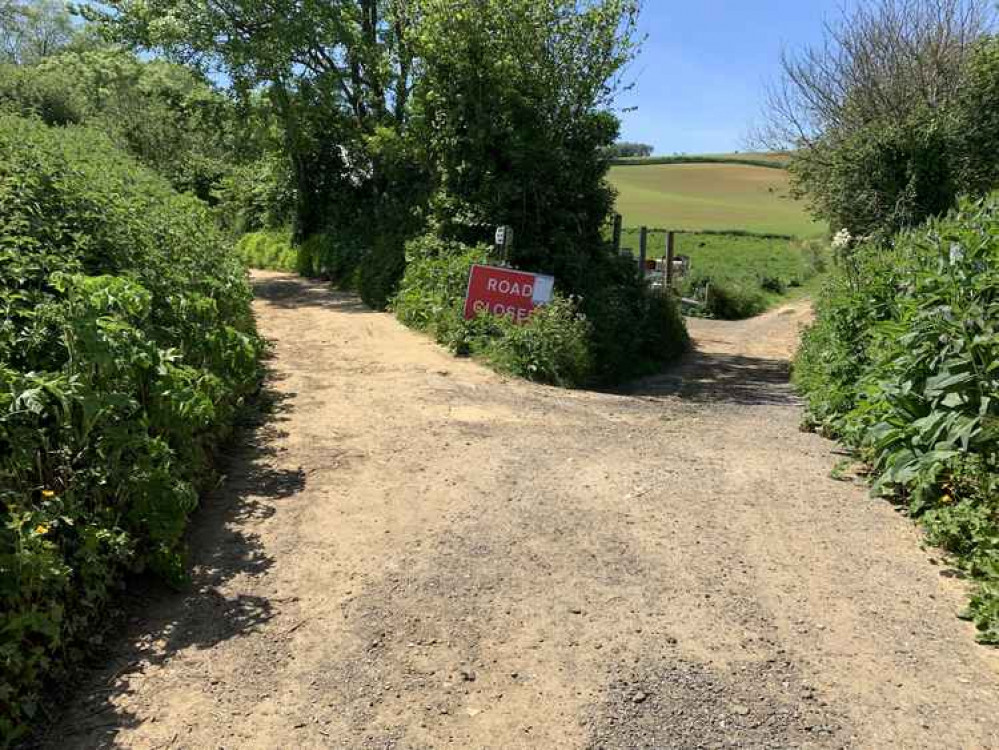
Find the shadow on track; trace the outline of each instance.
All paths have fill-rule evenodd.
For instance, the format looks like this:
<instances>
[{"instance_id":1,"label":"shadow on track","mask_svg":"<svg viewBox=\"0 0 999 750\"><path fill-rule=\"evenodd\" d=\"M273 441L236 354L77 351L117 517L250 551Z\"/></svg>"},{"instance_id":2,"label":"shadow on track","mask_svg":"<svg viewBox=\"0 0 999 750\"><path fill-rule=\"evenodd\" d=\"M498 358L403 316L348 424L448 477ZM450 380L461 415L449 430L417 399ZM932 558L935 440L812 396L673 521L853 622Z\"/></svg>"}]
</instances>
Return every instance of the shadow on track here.
<instances>
[{"instance_id":1,"label":"shadow on track","mask_svg":"<svg viewBox=\"0 0 999 750\"><path fill-rule=\"evenodd\" d=\"M755 358L741 355L694 350L687 354L680 363L661 374L637 381L622 391L628 395L652 398L673 396L686 401L704 404L727 403L746 406L781 405L793 406L800 403L790 383L790 364L786 360Z\"/></svg>"},{"instance_id":2,"label":"shadow on track","mask_svg":"<svg viewBox=\"0 0 999 750\"><path fill-rule=\"evenodd\" d=\"M335 290L330 284L318 281L310 282L294 275L268 275L256 277L251 281L255 296L271 305L285 309L293 309L307 307L318 307L341 313L364 315L377 314L363 303L355 293Z\"/></svg>"},{"instance_id":3,"label":"shadow on track","mask_svg":"<svg viewBox=\"0 0 999 750\"><path fill-rule=\"evenodd\" d=\"M228 479L202 498L202 505L189 522L190 582L180 591L144 577L133 579L120 603L125 623L92 658L93 668L84 671L77 692L84 700L60 702L75 705L72 714L50 724L61 729L41 733L23 747L57 749L83 747L75 742L91 742L99 735L98 748L115 747L118 733L137 724L135 717L119 707L117 699L131 692L125 676L164 664L186 649L209 649L226 640L254 632L274 617L274 606L268 598L246 595L228 596L220 590L227 582L241 576L259 576L274 564L254 534L245 532L245 520L266 520L276 511L273 503L293 497L305 488L305 472L273 469L274 439L282 434L280 426L292 408L288 399L265 389L256 408L237 427L227 450L218 460L218 469ZM63 698L71 698L71 691L64 691Z\"/></svg>"}]
</instances>

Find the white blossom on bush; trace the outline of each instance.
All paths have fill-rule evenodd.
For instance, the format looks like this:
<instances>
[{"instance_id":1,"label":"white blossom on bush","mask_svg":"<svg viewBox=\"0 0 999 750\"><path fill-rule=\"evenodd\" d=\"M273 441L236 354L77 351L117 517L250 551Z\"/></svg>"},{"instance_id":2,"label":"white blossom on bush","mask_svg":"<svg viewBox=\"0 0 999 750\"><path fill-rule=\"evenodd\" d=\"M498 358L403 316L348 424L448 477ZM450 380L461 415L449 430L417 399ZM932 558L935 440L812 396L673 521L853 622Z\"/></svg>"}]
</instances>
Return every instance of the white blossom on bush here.
<instances>
[{"instance_id":1,"label":"white blossom on bush","mask_svg":"<svg viewBox=\"0 0 999 750\"><path fill-rule=\"evenodd\" d=\"M832 248L837 251L845 250L849 248L853 240L852 236L848 229L843 228L833 237L832 244Z\"/></svg>"}]
</instances>

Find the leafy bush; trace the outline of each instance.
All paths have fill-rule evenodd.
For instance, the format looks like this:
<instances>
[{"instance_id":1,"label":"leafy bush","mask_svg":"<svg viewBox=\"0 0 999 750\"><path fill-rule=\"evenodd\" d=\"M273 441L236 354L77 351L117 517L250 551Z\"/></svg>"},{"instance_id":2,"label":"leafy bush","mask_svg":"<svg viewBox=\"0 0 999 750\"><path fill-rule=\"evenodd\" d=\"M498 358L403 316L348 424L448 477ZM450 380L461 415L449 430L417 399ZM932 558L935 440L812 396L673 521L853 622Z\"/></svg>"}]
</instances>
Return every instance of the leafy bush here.
<instances>
[{"instance_id":1,"label":"leafy bush","mask_svg":"<svg viewBox=\"0 0 999 750\"><path fill-rule=\"evenodd\" d=\"M580 307L592 325L591 346L596 381L611 384L654 373L679 357L689 347L689 339L681 312L675 299L652 293L645 282L635 271L635 264L628 258L619 256L607 258L593 265Z\"/></svg>"},{"instance_id":2,"label":"leafy bush","mask_svg":"<svg viewBox=\"0 0 999 750\"><path fill-rule=\"evenodd\" d=\"M997 185L999 174L999 119L995 114L999 100L999 40L990 3L959 0L884 0L874 3L854 3L826 27L822 42L781 57L782 78L773 88L763 140L782 145L795 144L789 167L795 191L808 199L812 214L829 222L834 232L844 228L855 236L878 235L882 240L956 207L960 195L982 196Z\"/></svg>"},{"instance_id":3,"label":"leafy bush","mask_svg":"<svg viewBox=\"0 0 999 750\"><path fill-rule=\"evenodd\" d=\"M574 300L556 295L550 304L534 311L526 323L518 325L508 318L502 317L485 321L486 326L494 326L497 333L487 338L481 348L481 355L499 371L527 379L567 387L582 383L590 376L592 364L589 343L590 327L584 315L580 313Z\"/></svg>"},{"instance_id":4,"label":"leafy bush","mask_svg":"<svg viewBox=\"0 0 999 750\"><path fill-rule=\"evenodd\" d=\"M732 281L725 279L717 279L707 275L696 273L685 281L684 286L695 296L704 299L703 313L711 317L726 320L740 320L753 317L765 311L769 305L768 300L764 294L763 282L753 287L749 286L745 280Z\"/></svg>"},{"instance_id":5,"label":"leafy bush","mask_svg":"<svg viewBox=\"0 0 999 750\"><path fill-rule=\"evenodd\" d=\"M383 310L387 308L398 289L405 271L405 258L404 241L397 237L392 233L379 233L373 240L356 272L356 287L363 301L374 309Z\"/></svg>"},{"instance_id":6,"label":"leafy bush","mask_svg":"<svg viewBox=\"0 0 999 750\"><path fill-rule=\"evenodd\" d=\"M408 244L406 273L392 305L402 323L432 333L439 342L460 355L478 355L502 371L535 380L564 386L577 385L590 381L613 382L654 371L679 356L688 346L688 336L677 305L672 300L650 294L634 271L634 264L621 260L593 270L593 295L582 299L559 297L549 306L535 312L525 325L519 326L500 318L484 315L471 322L463 319L463 304L471 265L488 261L489 249L487 245L472 246L427 235Z\"/></svg>"},{"instance_id":7,"label":"leafy bush","mask_svg":"<svg viewBox=\"0 0 999 750\"><path fill-rule=\"evenodd\" d=\"M884 237L947 211L955 205L956 197L963 186L955 173L956 149L954 145L955 119L935 111L911 113L908 117L873 122L853 132L828 134L809 152L794 155L790 169L795 186L807 196L813 213L829 222L834 229L846 227L854 235L879 234Z\"/></svg>"},{"instance_id":8,"label":"leafy bush","mask_svg":"<svg viewBox=\"0 0 999 750\"><path fill-rule=\"evenodd\" d=\"M430 235L411 241L407 247L407 268L399 291L393 303L393 309L400 321L409 327L436 333L439 325L446 320L450 312L460 312L461 304L467 289L469 273L473 264L487 262L490 249L484 245L470 247L456 241L446 241Z\"/></svg>"},{"instance_id":9,"label":"leafy bush","mask_svg":"<svg viewBox=\"0 0 999 750\"><path fill-rule=\"evenodd\" d=\"M980 202L964 202L959 210L920 229L899 235L891 246L872 244L859 248L828 287L817 306L817 322L806 335L795 369L796 382L806 396L812 423L857 449L872 468L876 493L906 501L912 514L924 521L931 541L942 545L982 584L968 613L979 627L981 641L999 644L999 392L999 195Z\"/></svg>"},{"instance_id":10,"label":"leafy bush","mask_svg":"<svg viewBox=\"0 0 999 750\"><path fill-rule=\"evenodd\" d=\"M357 242L346 242L331 233L313 234L302 242L298 249L298 271L304 276L331 280L340 288L357 288L359 279L358 273L363 253L361 244Z\"/></svg>"},{"instance_id":11,"label":"leafy bush","mask_svg":"<svg viewBox=\"0 0 999 750\"><path fill-rule=\"evenodd\" d=\"M488 246L469 247L455 241L446 241L429 235L410 242L407 251L407 270L399 291L393 302L393 308L402 323L432 333L439 342L458 354L479 356L501 371L540 382L568 386L584 382L591 374L587 321L571 300L559 296L550 305L535 311L525 325L517 325L507 318L485 315L468 322L463 317L463 302L471 266L488 260Z\"/></svg>"},{"instance_id":12,"label":"leafy bush","mask_svg":"<svg viewBox=\"0 0 999 750\"><path fill-rule=\"evenodd\" d=\"M294 210L295 196L287 162L275 154L267 154L254 162L230 167L229 172L221 178L217 195L216 213L220 221L234 237L265 229L278 229L290 224Z\"/></svg>"},{"instance_id":13,"label":"leafy bush","mask_svg":"<svg viewBox=\"0 0 999 750\"><path fill-rule=\"evenodd\" d=\"M0 328L0 716L0 745L17 738L36 712L37 695L46 680L57 674L73 643L86 634L125 572L149 569L173 582L182 579L181 534L201 488L209 481L213 448L227 433L244 397L258 386L260 344L254 333L244 269L217 233L209 214L197 200L180 196L97 133L74 127L51 129L36 121L0 114L0 301L5 313Z\"/></svg>"},{"instance_id":14,"label":"leafy bush","mask_svg":"<svg viewBox=\"0 0 999 750\"><path fill-rule=\"evenodd\" d=\"M236 245L235 252L243 261L247 267L261 269L284 271L296 271L299 265L298 252L292 245L290 229L271 229L245 234Z\"/></svg>"}]
</instances>

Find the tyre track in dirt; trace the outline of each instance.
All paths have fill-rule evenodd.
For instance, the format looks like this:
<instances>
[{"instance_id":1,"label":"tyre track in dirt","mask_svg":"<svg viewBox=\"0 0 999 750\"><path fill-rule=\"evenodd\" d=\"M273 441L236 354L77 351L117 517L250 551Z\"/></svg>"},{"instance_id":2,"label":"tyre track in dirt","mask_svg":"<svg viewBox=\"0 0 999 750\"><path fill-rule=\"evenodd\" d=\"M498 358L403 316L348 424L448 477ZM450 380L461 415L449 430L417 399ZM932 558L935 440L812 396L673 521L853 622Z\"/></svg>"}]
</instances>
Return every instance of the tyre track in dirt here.
<instances>
[{"instance_id":1,"label":"tyre track in dirt","mask_svg":"<svg viewBox=\"0 0 999 750\"><path fill-rule=\"evenodd\" d=\"M472 362L455 360L387 315L369 312L352 297L289 275L254 273L260 330L275 343L270 386L277 408L229 456L229 480L207 500L191 531L193 586L186 593L149 597L112 650L111 664L91 677L47 736L51 748L999 748L999 657L974 644L971 628L954 617L963 604L964 586L933 563L910 522L854 484L831 480L836 446L798 430L801 410L787 384L787 357L808 309L793 306L744 323L691 322L699 350L675 370L616 394L562 391L504 379Z\"/></svg>"}]
</instances>

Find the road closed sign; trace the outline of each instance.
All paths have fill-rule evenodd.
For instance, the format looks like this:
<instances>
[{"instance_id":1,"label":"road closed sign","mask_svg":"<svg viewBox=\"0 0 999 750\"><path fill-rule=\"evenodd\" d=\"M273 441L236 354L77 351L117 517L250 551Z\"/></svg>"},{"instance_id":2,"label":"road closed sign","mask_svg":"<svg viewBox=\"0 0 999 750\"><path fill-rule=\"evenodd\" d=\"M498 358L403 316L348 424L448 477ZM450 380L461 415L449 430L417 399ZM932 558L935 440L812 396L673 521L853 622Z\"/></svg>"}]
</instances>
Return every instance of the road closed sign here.
<instances>
[{"instance_id":1,"label":"road closed sign","mask_svg":"<svg viewBox=\"0 0 999 750\"><path fill-rule=\"evenodd\" d=\"M512 317L515 322L525 322L534 309L551 301L554 285L553 277L491 266L481 265L473 265L470 274L464 313L466 319L472 319L481 313Z\"/></svg>"}]
</instances>

